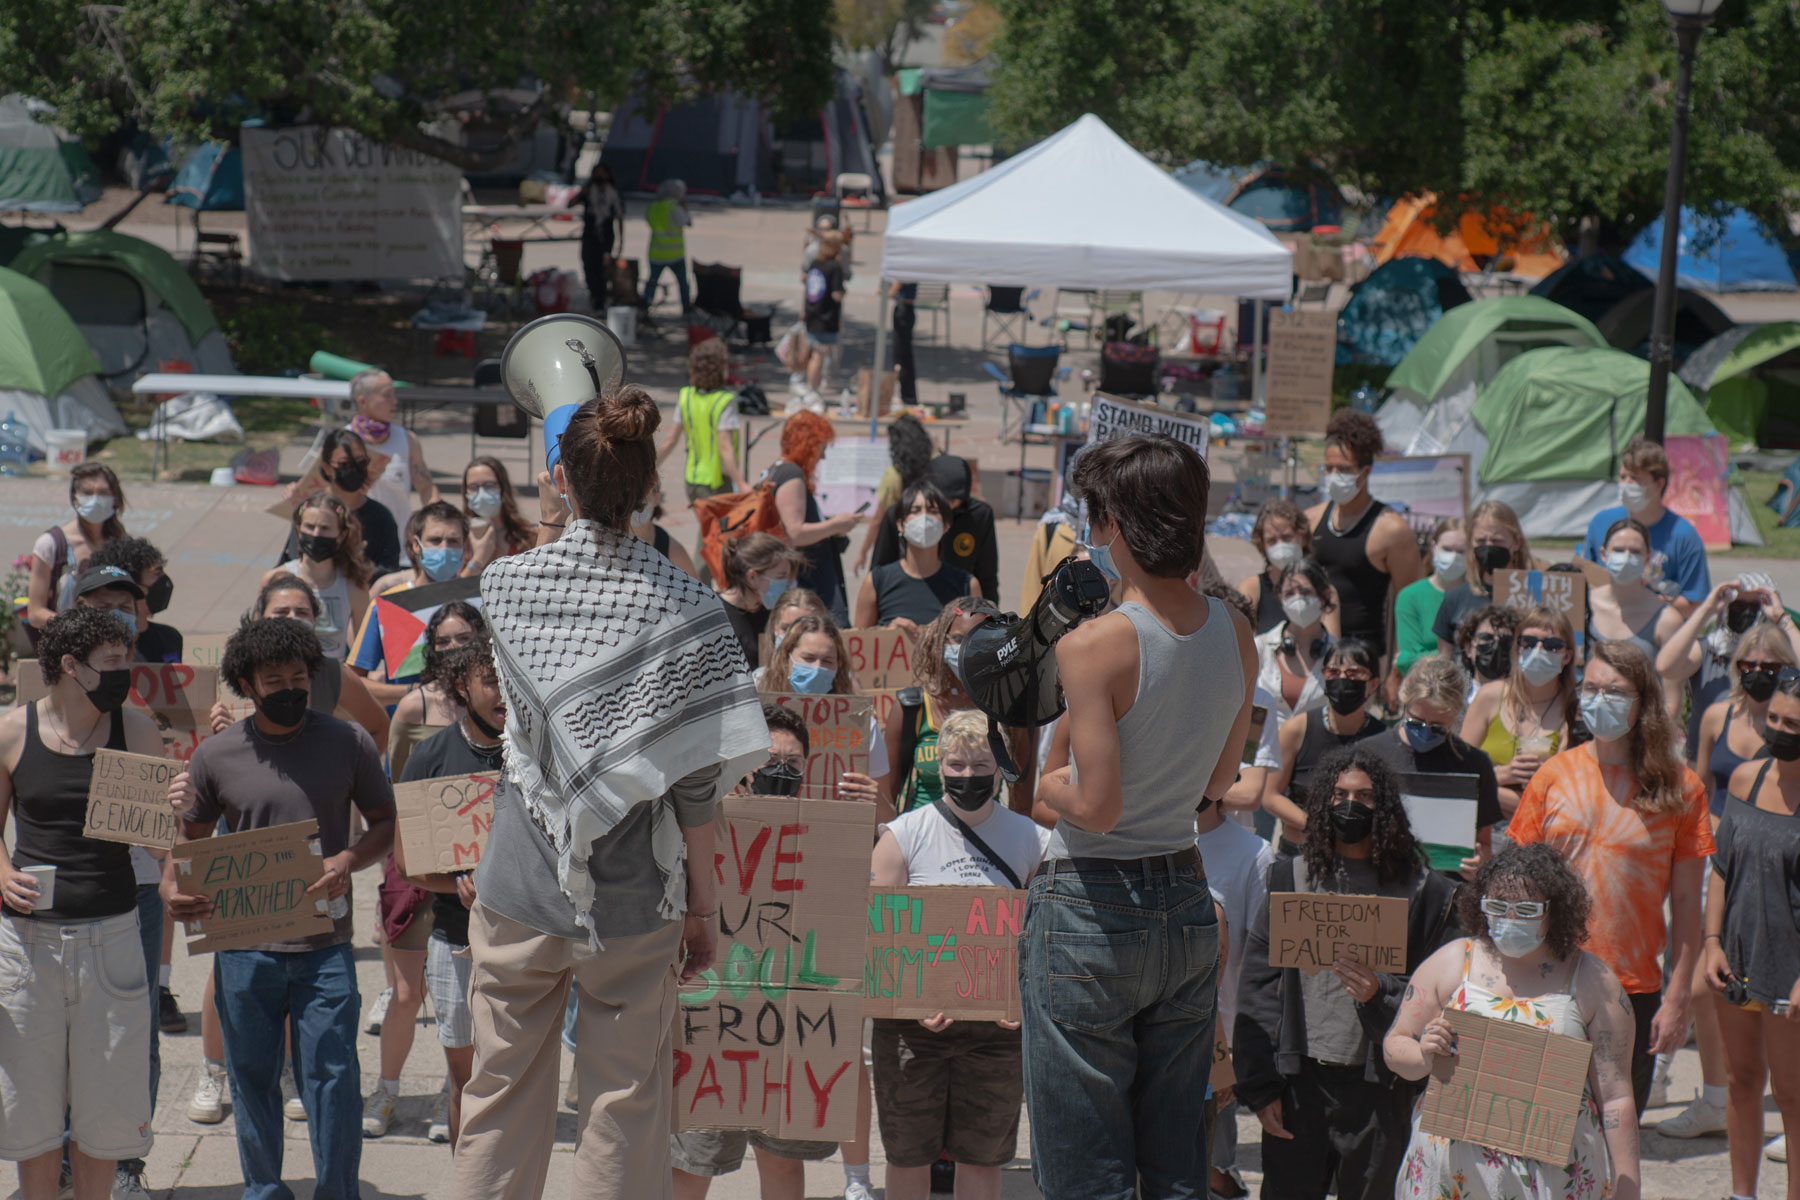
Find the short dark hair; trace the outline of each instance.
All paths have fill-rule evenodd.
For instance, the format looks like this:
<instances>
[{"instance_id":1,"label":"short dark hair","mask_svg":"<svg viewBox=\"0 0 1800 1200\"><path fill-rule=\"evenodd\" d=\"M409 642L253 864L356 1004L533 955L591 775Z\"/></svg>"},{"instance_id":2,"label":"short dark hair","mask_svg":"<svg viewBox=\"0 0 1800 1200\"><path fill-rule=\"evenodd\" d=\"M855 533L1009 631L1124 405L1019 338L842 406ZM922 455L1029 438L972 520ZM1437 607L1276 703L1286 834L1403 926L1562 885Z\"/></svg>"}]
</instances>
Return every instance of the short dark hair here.
<instances>
[{"instance_id":1,"label":"short dark hair","mask_svg":"<svg viewBox=\"0 0 1800 1200\"><path fill-rule=\"evenodd\" d=\"M453 616L466 622L478 640L487 636L488 630L484 615L474 606L462 600L453 600L440 605L428 620L423 651L423 663L418 682L423 686L447 680L445 658L457 650L439 651L435 646L435 639L442 624Z\"/></svg>"},{"instance_id":2,"label":"short dark hair","mask_svg":"<svg viewBox=\"0 0 1800 1200\"><path fill-rule=\"evenodd\" d=\"M1378 425L1370 415L1346 407L1337 411L1328 421L1325 432L1326 446L1336 445L1350 455L1360 468L1367 468L1383 450L1385 443Z\"/></svg>"},{"instance_id":3,"label":"short dark hair","mask_svg":"<svg viewBox=\"0 0 1800 1200\"><path fill-rule=\"evenodd\" d=\"M1331 645L1324 655L1322 666L1344 665L1358 667L1375 673L1379 664L1370 644L1357 638L1347 637L1338 640Z\"/></svg>"},{"instance_id":4,"label":"short dark hair","mask_svg":"<svg viewBox=\"0 0 1800 1200\"><path fill-rule=\"evenodd\" d=\"M413 512L406 522L404 533L404 552L415 571L422 569L421 559L413 543L421 540L426 521L437 521L450 523L460 528L465 548L469 540L471 529L468 517L458 508L441 499L432 502Z\"/></svg>"},{"instance_id":5,"label":"short dark hair","mask_svg":"<svg viewBox=\"0 0 1800 1200\"><path fill-rule=\"evenodd\" d=\"M1497 633L1514 634L1520 626L1523 616L1520 610L1509 607L1489 604L1466 614L1456 627L1453 645L1459 653L1471 645L1476 631L1482 623L1488 623L1495 627Z\"/></svg>"},{"instance_id":6,"label":"short dark hair","mask_svg":"<svg viewBox=\"0 0 1800 1200\"><path fill-rule=\"evenodd\" d=\"M144 573L153 567L166 564L166 558L160 550L143 537L124 536L108 538L89 556L86 567L111 565L123 569L142 585Z\"/></svg>"},{"instance_id":7,"label":"short dark hair","mask_svg":"<svg viewBox=\"0 0 1800 1200\"><path fill-rule=\"evenodd\" d=\"M1138 566L1158 578L1183 578L1199 567L1204 555L1210 476L1206 461L1188 445L1163 435L1134 434L1087 447L1075 468L1074 483L1077 495L1087 502L1090 521L1114 521Z\"/></svg>"},{"instance_id":8,"label":"short dark hair","mask_svg":"<svg viewBox=\"0 0 1800 1200\"><path fill-rule=\"evenodd\" d=\"M947 526L953 515L949 500L941 490L928 480L921 479L904 487L895 506L891 511L893 520L898 523L904 523L917 499L924 498Z\"/></svg>"},{"instance_id":9,"label":"short dark hair","mask_svg":"<svg viewBox=\"0 0 1800 1200\"><path fill-rule=\"evenodd\" d=\"M1557 958L1563 959L1578 951L1587 933L1593 903L1584 882L1569 866L1561 853L1545 843L1513 843L1489 859L1477 872L1472 883L1459 889L1457 904L1461 925L1471 936L1492 945L1487 916L1480 910L1480 898L1491 892L1527 892L1547 903L1543 940ZM1528 896L1512 895L1511 899L1524 899Z\"/></svg>"},{"instance_id":10,"label":"short dark hair","mask_svg":"<svg viewBox=\"0 0 1800 1200\"><path fill-rule=\"evenodd\" d=\"M323 478L329 469L328 465L339 448L360 451L366 464L369 454L366 443L360 435L348 427L340 427L328 430L321 442L318 456L319 472Z\"/></svg>"},{"instance_id":11,"label":"short dark hair","mask_svg":"<svg viewBox=\"0 0 1800 1200\"><path fill-rule=\"evenodd\" d=\"M252 697L247 683L261 669L297 661L303 662L309 674L315 673L325 659L315 632L300 622L285 618L256 618L244 622L227 642L220 666L220 675L236 694L247 699Z\"/></svg>"},{"instance_id":12,"label":"short dark hair","mask_svg":"<svg viewBox=\"0 0 1800 1200\"><path fill-rule=\"evenodd\" d=\"M1282 589L1289 578L1297 576L1311 584L1320 601L1322 613L1333 611L1336 606L1332 598L1333 589L1328 572L1315 558L1304 557L1280 572L1275 579L1275 594L1279 601Z\"/></svg>"},{"instance_id":13,"label":"short dark hair","mask_svg":"<svg viewBox=\"0 0 1800 1200\"><path fill-rule=\"evenodd\" d=\"M61 658L68 654L84 664L95 650L103 646L118 645L129 651L133 639L122 623L103 610L77 606L57 613L46 626L39 642L39 668L46 685L55 685L62 676Z\"/></svg>"},{"instance_id":14,"label":"short dark hair","mask_svg":"<svg viewBox=\"0 0 1800 1200\"><path fill-rule=\"evenodd\" d=\"M263 583L251 613L252 618L264 617L271 597L275 594L287 591L296 591L307 595L316 621L324 612L323 606L316 590L309 582L294 574L286 572L276 572Z\"/></svg>"},{"instance_id":15,"label":"short dark hair","mask_svg":"<svg viewBox=\"0 0 1800 1200\"><path fill-rule=\"evenodd\" d=\"M793 710L776 704L764 703L763 714L770 733L785 732L795 737L801 745L803 754L810 755L810 738L806 722Z\"/></svg>"},{"instance_id":16,"label":"short dark hair","mask_svg":"<svg viewBox=\"0 0 1800 1200\"><path fill-rule=\"evenodd\" d=\"M485 633L479 633L474 641L465 646L440 653L435 666L435 678L456 704L466 707L468 700L468 681L478 674L495 672L492 644Z\"/></svg>"}]
</instances>

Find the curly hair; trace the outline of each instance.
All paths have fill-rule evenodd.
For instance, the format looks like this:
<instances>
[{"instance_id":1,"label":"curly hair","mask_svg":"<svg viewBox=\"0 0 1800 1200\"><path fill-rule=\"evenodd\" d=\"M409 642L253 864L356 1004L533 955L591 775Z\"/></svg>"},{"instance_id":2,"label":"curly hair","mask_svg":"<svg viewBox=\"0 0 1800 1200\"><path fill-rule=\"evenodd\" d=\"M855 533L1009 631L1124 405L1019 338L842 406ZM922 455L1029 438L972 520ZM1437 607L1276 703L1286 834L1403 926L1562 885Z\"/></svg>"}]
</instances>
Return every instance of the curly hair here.
<instances>
[{"instance_id":1,"label":"curly hair","mask_svg":"<svg viewBox=\"0 0 1800 1200\"><path fill-rule=\"evenodd\" d=\"M782 459L800 469L809 490L815 468L836 435L829 419L803 409L787 419L782 429L780 451Z\"/></svg>"},{"instance_id":2,"label":"curly hair","mask_svg":"<svg viewBox=\"0 0 1800 1200\"><path fill-rule=\"evenodd\" d=\"M78 606L57 613L45 627L38 646L39 668L45 684L54 686L63 675L61 661L65 654L84 664L94 651L104 646L119 646L130 652L132 636L121 623L103 610Z\"/></svg>"},{"instance_id":3,"label":"curly hair","mask_svg":"<svg viewBox=\"0 0 1800 1200\"><path fill-rule=\"evenodd\" d=\"M1308 798L1303 853L1309 878L1319 885L1335 877L1340 865L1335 832L1329 816L1333 792L1342 774L1358 769L1368 775L1375 793L1374 826L1370 841L1370 863L1383 886L1409 879L1427 866L1423 848L1412 833L1393 770L1366 741L1332 750L1315 769Z\"/></svg>"},{"instance_id":4,"label":"curly hair","mask_svg":"<svg viewBox=\"0 0 1800 1200\"><path fill-rule=\"evenodd\" d=\"M244 622L226 643L220 666L220 676L236 694L245 699L253 699L249 684L260 669L298 661L303 662L309 675L316 673L324 661L323 652L315 632L301 623L287 618L260 618Z\"/></svg>"},{"instance_id":5,"label":"curly hair","mask_svg":"<svg viewBox=\"0 0 1800 1200\"><path fill-rule=\"evenodd\" d=\"M933 456L933 445L929 434L915 417L903 413L893 421L888 432L890 458L903 486L915 482L923 477L927 466Z\"/></svg>"},{"instance_id":6,"label":"curly hair","mask_svg":"<svg viewBox=\"0 0 1800 1200\"><path fill-rule=\"evenodd\" d=\"M316 591L309 582L296 575L283 571L279 571L270 576L261 587L254 605L246 619L254 620L266 616L271 597L282 592L296 591L306 594L315 620L323 611L322 603Z\"/></svg>"},{"instance_id":7,"label":"curly hair","mask_svg":"<svg viewBox=\"0 0 1800 1200\"><path fill-rule=\"evenodd\" d=\"M914 649L913 669L915 680L927 694L940 699L961 688L945 660L944 653L950 639L955 622L962 617L972 615L998 616L1000 611L991 601L973 596L962 596L948 603L933 621L920 630Z\"/></svg>"},{"instance_id":8,"label":"curly hair","mask_svg":"<svg viewBox=\"0 0 1800 1200\"><path fill-rule=\"evenodd\" d=\"M482 632L468 645L441 652L437 657L435 677L448 697L456 704L466 709L468 705L470 679L482 674L492 674L496 671L491 640Z\"/></svg>"},{"instance_id":9,"label":"curly hair","mask_svg":"<svg viewBox=\"0 0 1800 1200\"><path fill-rule=\"evenodd\" d=\"M323 490L314 492L303 498L293 514L292 527L297 540L306 512L318 510L329 511L336 516L339 526L336 552L332 560L340 572L357 588L368 588L375 570L366 558L360 521L340 502L328 492Z\"/></svg>"},{"instance_id":10,"label":"curly hair","mask_svg":"<svg viewBox=\"0 0 1800 1200\"><path fill-rule=\"evenodd\" d=\"M111 565L123 569L142 585L144 575L150 568L166 564L166 556L147 539L140 537L123 536L109 538L93 551L87 562L86 567Z\"/></svg>"},{"instance_id":11,"label":"curly hair","mask_svg":"<svg viewBox=\"0 0 1800 1200\"><path fill-rule=\"evenodd\" d=\"M1345 451L1360 468L1367 468L1384 449L1384 440L1376 421L1367 414L1347 408L1337 410L1324 429L1327 448L1334 445Z\"/></svg>"},{"instance_id":12,"label":"curly hair","mask_svg":"<svg viewBox=\"0 0 1800 1200\"><path fill-rule=\"evenodd\" d=\"M1488 623L1497 634L1514 636L1521 625L1522 614L1516 609L1489 604L1467 614L1456 627L1453 643L1459 655L1467 658L1477 630L1483 623Z\"/></svg>"},{"instance_id":13,"label":"curly hair","mask_svg":"<svg viewBox=\"0 0 1800 1200\"><path fill-rule=\"evenodd\" d=\"M849 661L849 654L840 629L828 615L807 614L794 621L780 644L774 647L770 661L761 679L759 690L766 694L790 691L789 680L793 655L801 639L808 634L821 634L831 639L838 663L829 693L835 695L859 695Z\"/></svg>"},{"instance_id":14,"label":"curly hair","mask_svg":"<svg viewBox=\"0 0 1800 1200\"><path fill-rule=\"evenodd\" d=\"M439 650L436 646L437 635L442 625L452 617L466 622L477 641L488 636L487 624L480 610L464 601L454 600L443 604L434 612L427 623L424 647L424 660L418 681L422 686L445 681L444 658L463 647Z\"/></svg>"},{"instance_id":15,"label":"curly hair","mask_svg":"<svg viewBox=\"0 0 1800 1200\"><path fill-rule=\"evenodd\" d=\"M690 385L701 393L715 392L725 387L729 365L729 353L723 341L715 337L697 343L689 352L687 368Z\"/></svg>"},{"instance_id":16,"label":"curly hair","mask_svg":"<svg viewBox=\"0 0 1800 1200\"><path fill-rule=\"evenodd\" d=\"M1593 903L1587 889L1560 852L1545 843L1513 843L1483 864L1471 884L1460 888L1456 900L1460 922L1469 935L1493 947L1486 914L1481 911L1480 902L1485 895L1508 900L1541 900L1546 902L1544 941L1556 959L1565 959L1577 952L1586 937Z\"/></svg>"},{"instance_id":17,"label":"curly hair","mask_svg":"<svg viewBox=\"0 0 1800 1200\"><path fill-rule=\"evenodd\" d=\"M1255 549L1266 556L1266 540L1267 523L1272 520L1279 520L1287 523L1297 533L1303 553L1310 554L1312 543L1312 528L1306 521L1303 510L1292 501L1284 498L1277 497L1266 500L1258 511L1252 528L1250 540Z\"/></svg>"}]
</instances>

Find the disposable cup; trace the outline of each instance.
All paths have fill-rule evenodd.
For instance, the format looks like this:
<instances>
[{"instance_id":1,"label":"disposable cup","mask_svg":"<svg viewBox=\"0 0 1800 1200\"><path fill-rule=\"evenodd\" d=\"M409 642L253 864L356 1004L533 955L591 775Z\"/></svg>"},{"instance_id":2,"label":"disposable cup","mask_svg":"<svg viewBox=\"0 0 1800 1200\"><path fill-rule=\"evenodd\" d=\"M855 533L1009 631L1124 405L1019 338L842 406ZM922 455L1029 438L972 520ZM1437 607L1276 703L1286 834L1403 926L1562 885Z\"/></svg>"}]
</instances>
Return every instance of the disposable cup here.
<instances>
[{"instance_id":1,"label":"disposable cup","mask_svg":"<svg viewBox=\"0 0 1800 1200\"><path fill-rule=\"evenodd\" d=\"M53 908L57 869L55 865L38 865L19 868L21 872L31 877L36 883L40 893L35 905L36 910L43 910Z\"/></svg>"}]
</instances>

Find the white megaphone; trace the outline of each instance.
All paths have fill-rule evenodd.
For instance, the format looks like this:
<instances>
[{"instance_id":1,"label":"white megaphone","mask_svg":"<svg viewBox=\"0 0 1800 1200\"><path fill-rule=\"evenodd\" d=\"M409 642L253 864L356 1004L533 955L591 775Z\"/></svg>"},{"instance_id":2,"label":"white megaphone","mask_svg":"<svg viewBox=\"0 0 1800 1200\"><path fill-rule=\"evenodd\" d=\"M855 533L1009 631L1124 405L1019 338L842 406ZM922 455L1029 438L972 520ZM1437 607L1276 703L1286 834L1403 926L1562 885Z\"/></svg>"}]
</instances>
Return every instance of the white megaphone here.
<instances>
[{"instance_id":1,"label":"white megaphone","mask_svg":"<svg viewBox=\"0 0 1800 1200\"><path fill-rule=\"evenodd\" d=\"M532 321L516 331L501 354L502 382L515 403L530 416L541 418L544 424L547 470L560 461L560 439L578 407L622 382L627 356L617 336L599 320L582 314L552 314Z\"/></svg>"}]
</instances>

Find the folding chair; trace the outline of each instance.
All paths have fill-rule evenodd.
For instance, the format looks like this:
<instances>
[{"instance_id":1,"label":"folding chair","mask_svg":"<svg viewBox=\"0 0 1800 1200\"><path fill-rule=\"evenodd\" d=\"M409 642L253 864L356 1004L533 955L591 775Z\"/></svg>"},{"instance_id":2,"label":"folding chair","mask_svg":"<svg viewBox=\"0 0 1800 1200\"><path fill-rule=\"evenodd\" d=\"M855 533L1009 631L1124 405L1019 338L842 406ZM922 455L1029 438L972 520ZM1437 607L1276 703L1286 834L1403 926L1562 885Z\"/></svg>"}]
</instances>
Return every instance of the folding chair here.
<instances>
[{"instance_id":1,"label":"folding chair","mask_svg":"<svg viewBox=\"0 0 1800 1200\"><path fill-rule=\"evenodd\" d=\"M1004 287L989 285L984 305L981 344L984 351L994 347L996 340L1001 344L1024 343L1032 316L1027 306L1041 293L1036 288L1027 295L1022 287ZM990 341L990 320L995 328Z\"/></svg>"},{"instance_id":2,"label":"folding chair","mask_svg":"<svg viewBox=\"0 0 1800 1200\"><path fill-rule=\"evenodd\" d=\"M1102 347L1098 390L1128 397L1154 397L1160 390L1158 377L1159 351L1155 346L1143 346L1128 342L1108 342Z\"/></svg>"},{"instance_id":3,"label":"folding chair","mask_svg":"<svg viewBox=\"0 0 1800 1200\"><path fill-rule=\"evenodd\" d=\"M740 300L742 269L725 265L694 262L692 266L695 288L693 307L714 320L707 325L722 337L729 338L738 333L745 316Z\"/></svg>"},{"instance_id":4,"label":"folding chair","mask_svg":"<svg viewBox=\"0 0 1800 1200\"><path fill-rule=\"evenodd\" d=\"M1031 410L1056 395L1055 380L1067 377L1068 367L1058 368L1061 346L1053 344L1037 347L1014 343L1008 347L1009 372L1004 372L992 362L983 362L983 367L997 382L1003 406L1001 440L1006 441L1011 406L1016 403L1020 406L1019 437L1021 447L1020 470L1024 471Z\"/></svg>"},{"instance_id":5,"label":"folding chair","mask_svg":"<svg viewBox=\"0 0 1800 1200\"><path fill-rule=\"evenodd\" d=\"M942 314L944 322L943 344L948 345L949 317L949 284L920 283L916 287L914 306L915 314L929 313L931 317L931 328L929 337L935 341L938 337L938 316ZM915 327L914 342L925 340Z\"/></svg>"}]
</instances>

